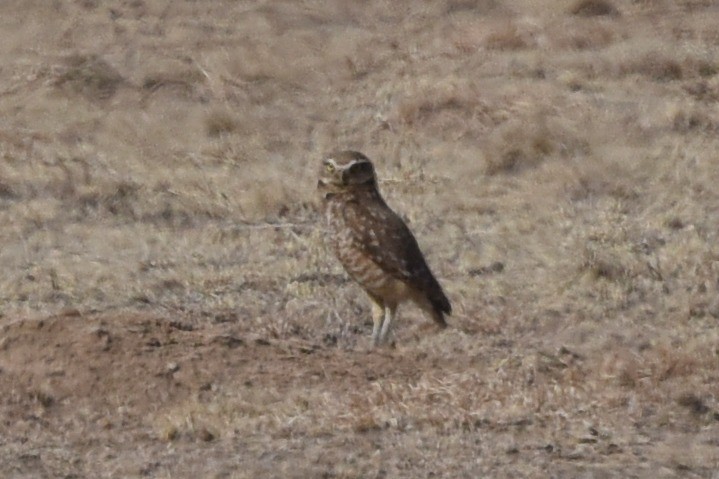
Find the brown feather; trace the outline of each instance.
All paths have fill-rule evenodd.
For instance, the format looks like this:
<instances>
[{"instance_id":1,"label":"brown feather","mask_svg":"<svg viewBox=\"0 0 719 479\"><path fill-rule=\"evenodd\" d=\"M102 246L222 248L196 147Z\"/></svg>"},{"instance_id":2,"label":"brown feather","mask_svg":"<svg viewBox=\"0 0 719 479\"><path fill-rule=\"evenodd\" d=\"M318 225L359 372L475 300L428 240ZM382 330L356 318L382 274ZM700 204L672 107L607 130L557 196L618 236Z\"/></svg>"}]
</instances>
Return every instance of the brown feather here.
<instances>
[{"instance_id":1,"label":"brown feather","mask_svg":"<svg viewBox=\"0 0 719 479\"><path fill-rule=\"evenodd\" d=\"M385 202L377 190L368 188L354 193L352 200L346 202L343 211L346 225L350 227L354 246L365 251L376 264L391 276L405 282L428 300L438 313L451 314L451 305L438 282L430 270L414 236L404 222Z\"/></svg>"}]
</instances>

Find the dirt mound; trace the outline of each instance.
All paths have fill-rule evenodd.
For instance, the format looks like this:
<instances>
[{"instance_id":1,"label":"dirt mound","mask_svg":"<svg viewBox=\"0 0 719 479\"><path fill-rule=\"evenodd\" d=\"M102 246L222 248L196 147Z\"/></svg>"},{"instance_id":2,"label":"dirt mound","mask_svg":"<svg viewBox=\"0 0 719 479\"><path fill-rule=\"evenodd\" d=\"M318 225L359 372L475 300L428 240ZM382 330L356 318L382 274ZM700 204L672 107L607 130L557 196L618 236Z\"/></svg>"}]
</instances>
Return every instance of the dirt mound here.
<instances>
[{"instance_id":1,"label":"dirt mound","mask_svg":"<svg viewBox=\"0 0 719 479\"><path fill-rule=\"evenodd\" d=\"M709 366L686 362L667 349L648 346L628 357L620 346L597 352L577 352L564 347L552 352L524 339L522 344L454 327L442 332L423 331L424 336L384 350L345 349L299 340L260 337L242 322L195 324L188 318L129 312L85 315L71 312L42 319L4 320L0 350L0 414L3 419L0 475L4 477L255 477L278 474L287 477L407 477L428 471L436 474L515 473L530 477L546 473L573 476L580 471L613 474L635 463L632 473L641 475L643 458L675 468L690 468L700 475L711 472L707 465L718 457L710 442L719 414L704 392L688 389Z\"/></svg>"},{"instance_id":2,"label":"dirt mound","mask_svg":"<svg viewBox=\"0 0 719 479\"><path fill-rule=\"evenodd\" d=\"M341 395L365 389L375 381L391 378L411 382L440 364L424 355L407 356L391 351L346 351L301 341L278 341L259 337L240 329L237 325L217 324L199 328L181 320L154 314L123 313L86 315L70 312L65 314L41 319L5 321L0 346L0 388L6 392L0 401L0 415L4 418L3 437L7 447L3 448L0 472L10 476L84 477L85 471L113 476L112 467L121 467L125 474L150 474L153 462L143 462L142 454L132 458L132 449L139 447L152 451L170 443L181 449L197 443L207 443L235 434L201 418L197 424L189 424L201 416L218 416L212 406L225 391L235 391L256 409L254 415L267 415L279 398L294 395L297 390L317 388L320 383L327 385L326 393ZM38 445L59 442L73 453L71 462L47 452L40 454L20 452L28 441ZM90 459L100 443L106 447L127 442L129 450L105 459L105 464L93 464ZM243 438L259 431L242 431ZM270 390L272 398L262 396Z\"/></svg>"}]
</instances>

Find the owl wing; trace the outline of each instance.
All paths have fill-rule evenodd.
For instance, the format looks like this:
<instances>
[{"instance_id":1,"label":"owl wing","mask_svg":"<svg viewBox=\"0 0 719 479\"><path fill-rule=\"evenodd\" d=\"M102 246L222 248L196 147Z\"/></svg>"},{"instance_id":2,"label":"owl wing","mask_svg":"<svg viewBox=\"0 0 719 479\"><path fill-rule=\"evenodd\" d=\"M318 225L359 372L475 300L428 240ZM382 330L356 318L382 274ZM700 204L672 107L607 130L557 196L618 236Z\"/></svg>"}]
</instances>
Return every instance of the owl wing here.
<instances>
[{"instance_id":1,"label":"owl wing","mask_svg":"<svg viewBox=\"0 0 719 479\"><path fill-rule=\"evenodd\" d=\"M451 306L441 287L428 266L415 238L403 220L379 198L371 202L349 202L343 210L345 221L351 231L353 244L358 248L365 251L372 260L383 270L392 277L404 281L427 296L435 309L447 314L451 314Z\"/></svg>"}]
</instances>

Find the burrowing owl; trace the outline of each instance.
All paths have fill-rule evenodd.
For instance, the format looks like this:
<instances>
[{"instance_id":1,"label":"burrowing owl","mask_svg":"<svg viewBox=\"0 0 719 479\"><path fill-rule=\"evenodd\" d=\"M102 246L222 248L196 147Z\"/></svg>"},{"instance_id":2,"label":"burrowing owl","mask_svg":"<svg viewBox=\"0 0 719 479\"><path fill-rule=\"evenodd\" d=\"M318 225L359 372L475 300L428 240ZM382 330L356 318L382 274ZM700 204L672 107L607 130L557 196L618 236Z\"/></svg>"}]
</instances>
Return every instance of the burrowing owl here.
<instances>
[{"instance_id":1,"label":"burrowing owl","mask_svg":"<svg viewBox=\"0 0 719 479\"><path fill-rule=\"evenodd\" d=\"M353 151L344 151L331 154L323 160L318 185L325 206L330 242L338 258L349 275L364 288L372 301L373 330L372 335L373 346L385 341L399 303L411 299L430 315L439 326L446 327L444 316L452 313L450 303L428 266L413 235L400 217L388 207L379 192L373 164L364 154Z\"/></svg>"}]
</instances>

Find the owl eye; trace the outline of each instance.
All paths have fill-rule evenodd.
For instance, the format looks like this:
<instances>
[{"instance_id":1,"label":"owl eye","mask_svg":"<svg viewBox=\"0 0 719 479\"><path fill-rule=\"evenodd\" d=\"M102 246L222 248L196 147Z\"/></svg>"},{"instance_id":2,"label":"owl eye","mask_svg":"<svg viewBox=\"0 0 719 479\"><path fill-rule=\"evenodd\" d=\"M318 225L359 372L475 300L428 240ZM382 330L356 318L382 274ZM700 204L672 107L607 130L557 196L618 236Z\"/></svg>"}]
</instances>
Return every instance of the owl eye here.
<instances>
[{"instance_id":1,"label":"owl eye","mask_svg":"<svg viewBox=\"0 0 719 479\"><path fill-rule=\"evenodd\" d=\"M328 162L325 166L326 171L330 173L332 173L335 171L335 167L333 164L329 163Z\"/></svg>"}]
</instances>

